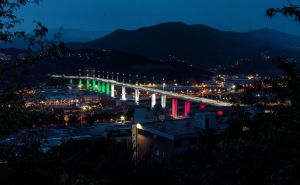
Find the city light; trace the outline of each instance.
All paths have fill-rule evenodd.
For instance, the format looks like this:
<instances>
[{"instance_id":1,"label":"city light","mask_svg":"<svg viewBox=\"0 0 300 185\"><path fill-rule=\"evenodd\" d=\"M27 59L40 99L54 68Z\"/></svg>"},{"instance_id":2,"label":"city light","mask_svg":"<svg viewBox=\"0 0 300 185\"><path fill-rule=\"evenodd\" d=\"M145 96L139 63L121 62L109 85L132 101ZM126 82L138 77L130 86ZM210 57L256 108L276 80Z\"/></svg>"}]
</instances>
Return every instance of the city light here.
<instances>
[{"instance_id":1,"label":"city light","mask_svg":"<svg viewBox=\"0 0 300 185\"><path fill-rule=\"evenodd\" d=\"M120 119L123 123L126 119L126 117L122 115L121 117L120 115Z\"/></svg>"},{"instance_id":2,"label":"city light","mask_svg":"<svg viewBox=\"0 0 300 185\"><path fill-rule=\"evenodd\" d=\"M137 123L136 126L137 129L143 130L143 126L139 123Z\"/></svg>"}]
</instances>

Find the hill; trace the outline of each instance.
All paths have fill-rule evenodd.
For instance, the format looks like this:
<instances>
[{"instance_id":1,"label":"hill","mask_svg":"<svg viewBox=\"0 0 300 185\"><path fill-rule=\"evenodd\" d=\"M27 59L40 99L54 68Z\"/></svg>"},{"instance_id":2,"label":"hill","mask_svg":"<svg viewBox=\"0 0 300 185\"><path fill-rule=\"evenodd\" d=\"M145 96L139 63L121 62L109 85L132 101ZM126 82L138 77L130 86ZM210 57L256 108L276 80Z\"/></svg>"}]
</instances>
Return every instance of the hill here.
<instances>
[{"instance_id":1,"label":"hill","mask_svg":"<svg viewBox=\"0 0 300 185\"><path fill-rule=\"evenodd\" d=\"M67 43L68 42L88 42L97 39L101 38L107 35L112 32L106 31L87 31L75 29L63 29L61 33L62 33L60 41ZM6 43L0 42L0 48L9 48L26 49L28 45L24 40L20 39L15 39L14 38L13 43ZM58 33L59 29L49 29L47 36L47 38L52 39L55 34Z\"/></svg>"},{"instance_id":2,"label":"hill","mask_svg":"<svg viewBox=\"0 0 300 185\"><path fill-rule=\"evenodd\" d=\"M186 81L197 82L208 79L211 73L201 69L176 61L158 61L150 60L140 55L114 51L105 50L101 51L87 50L83 50L76 52L72 52L67 56L57 59L50 59L42 61L33 65L26 65L20 66L20 74L26 71L26 82L34 84L38 82L42 82L48 79L48 74L57 74L76 75L79 73L79 69L89 68L93 68L100 72L104 71L109 73L110 78L113 71L116 79L116 73L118 73L121 81L124 72L127 82L130 78L133 83L137 80L136 75L140 76L138 82L153 82L153 76L156 82L162 82L163 77L168 82L172 82L176 79L177 82L185 83ZM10 55L15 58L23 51L20 50L6 49L2 49L2 52ZM10 61L5 61L0 64L0 68L10 68ZM12 74L8 74L4 76L10 79Z\"/></svg>"},{"instance_id":3,"label":"hill","mask_svg":"<svg viewBox=\"0 0 300 185\"><path fill-rule=\"evenodd\" d=\"M240 64L246 61L261 63L264 59L262 56L264 53L280 55L287 54L299 59L299 53L294 51L300 47L300 38L296 36L283 33L272 30L263 29L244 33L223 31L219 30L199 24L195 25L189 25L178 22L171 23L165 23L153 26L141 28L133 31L125 30L120 29L102 38L86 43L69 43L68 47L74 50L83 48L104 49L110 49L125 52L141 54L151 59L160 60L165 60L171 56L199 67L212 67L216 65L229 66L238 62Z\"/></svg>"}]
</instances>

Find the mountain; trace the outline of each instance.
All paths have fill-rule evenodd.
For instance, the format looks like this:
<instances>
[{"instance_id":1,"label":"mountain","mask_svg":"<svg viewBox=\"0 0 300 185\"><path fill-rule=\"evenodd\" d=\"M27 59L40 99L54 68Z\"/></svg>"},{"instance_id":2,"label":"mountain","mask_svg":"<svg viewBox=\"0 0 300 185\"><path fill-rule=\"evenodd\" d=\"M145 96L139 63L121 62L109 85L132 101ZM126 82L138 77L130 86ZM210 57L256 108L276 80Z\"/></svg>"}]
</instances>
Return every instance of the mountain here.
<instances>
[{"instance_id":1,"label":"mountain","mask_svg":"<svg viewBox=\"0 0 300 185\"><path fill-rule=\"evenodd\" d=\"M68 42L88 42L97 39L102 38L112 32L108 31L87 31L75 29L64 29L60 32L62 33L60 41L67 43ZM8 44L1 42L0 43L0 48L14 48L23 49L27 48L28 44L24 41L21 39L14 39L13 42L14 43ZM47 38L49 39L53 39L54 35L59 32L59 29L49 29L48 31Z\"/></svg>"},{"instance_id":2,"label":"mountain","mask_svg":"<svg viewBox=\"0 0 300 185\"><path fill-rule=\"evenodd\" d=\"M255 30L247 32L249 34L253 36L266 42L270 43L275 46L279 48L288 49L300 49L300 37L298 36L293 35L281 32L271 29L266 28L264 29Z\"/></svg>"},{"instance_id":3,"label":"mountain","mask_svg":"<svg viewBox=\"0 0 300 185\"><path fill-rule=\"evenodd\" d=\"M64 42L88 42L97 39L101 38L111 33L110 31L87 31L75 29L63 29L62 32L62 36L61 40ZM52 36L60 30L58 29L50 29L48 33L51 39L51 35Z\"/></svg>"},{"instance_id":4,"label":"mountain","mask_svg":"<svg viewBox=\"0 0 300 185\"><path fill-rule=\"evenodd\" d=\"M244 33L223 31L199 24L193 25L189 25L179 22L170 22L148 27L144 27L133 31L125 30L120 29L102 38L86 43L69 43L68 47L74 50L83 48L106 49L110 49L125 52L141 54L151 59L160 60L165 60L171 56L175 57L178 59L200 67L205 67L219 65L225 66L226 65L230 66L236 63L240 64L246 61L259 62L264 60L262 54L266 52L280 55L287 54L291 54L290 51L286 52L286 50L300 48L300 37L278 32L274 30L258 30ZM300 58L299 53L291 53Z\"/></svg>"},{"instance_id":5,"label":"mountain","mask_svg":"<svg viewBox=\"0 0 300 185\"><path fill-rule=\"evenodd\" d=\"M166 62L150 60L140 55L114 51L105 50L101 51L85 50L70 53L64 57L44 60L34 64L22 65L17 73L22 74L26 71L27 77L22 81L35 84L38 82L42 82L48 79L48 74L56 74L77 75L79 69L90 68L95 68L93 69L109 72L119 73L121 78L121 74L125 73L126 81L130 78L127 74L132 74L131 78L132 82L136 81L136 75L142 77L138 82L147 82L153 81L153 76L157 82L165 78L165 80L169 82L175 79L179 82L184 83L187 81L194 82L200 82L203 80L207 80L213 74L203 69L194 67L184 63L175 61L164 61ZM3 53L8 55L16 61L18 57L24 51L13 49L0 49L0 54ZM4 61L0 63L0 69L10 68L15 63L10 61ZM6 78L12 78L13 73L2 75Z\"/></svg>"}]
</instances>

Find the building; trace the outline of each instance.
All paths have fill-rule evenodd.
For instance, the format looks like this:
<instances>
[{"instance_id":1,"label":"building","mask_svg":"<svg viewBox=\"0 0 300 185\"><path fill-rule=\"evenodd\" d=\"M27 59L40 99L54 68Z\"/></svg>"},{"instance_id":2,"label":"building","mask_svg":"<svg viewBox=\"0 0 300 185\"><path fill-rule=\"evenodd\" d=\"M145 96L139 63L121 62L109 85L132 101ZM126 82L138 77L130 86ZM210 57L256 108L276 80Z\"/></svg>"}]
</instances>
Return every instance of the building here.
<instances>
[{"instance_id":1,"label":"building","mask_svg":"<svg viewBox=\"0 0 300 185\"><path fill-rule=\"evenodd\" d=\"M232 107L207 107L204 109L202 109L191 113L191 117L193 125L202 129L212 129L216 131L214 132L221 132L225 130L229 125L229 122L232 110Z\"/></svg>"},{"instance_id":2,"label":"building","mask_svg":"<svg viewBox=\"0 0 300 185\"><path fill-rule=\"evenodd\" d=\"M190 120L173 120L171 121L159 122L155 123L151 123L137 124L133 131L136 137L133 143L136 144L137 152L138 156L143 156L148 154L156 158L163 158L168 157L174 155L180 155L184 153L187 149L191 149L197 146L197 140L202 129L194 127L190 124Z\"/></svg>"},{"instance_id":3,"label":"building","mask_svg":"<svg viewBox=\"0 0 300 185\"><path fill-rule=\"evenodd\" d=\"M118 143L130 143L132 138L132 130L130 125L116 124L112 124L106 128L105 131L105 135L107 139L112 140Z\"/></svg>"},{"instance_id":4,"label":"building","mask_svg":"<svg viewBox=\"0 0 300 185\"><path fill-rule=\"evenodd\" d=\"M176 155L183 155L186 151L195 149L200 146L199 139L204 132L208 130L214 130L216 135L224 132L229 125L229 120L232 109L231 107L211 107L203 110L195 111L197 112L192 113L190 118L186 119L176 120L171 120L139 123L133 126L132 135L133 133L133 143L137 150L137 155L140 156L147 155L151 155L152 157L160 159Z\"/></svg>"},{"instance_id":5,"label":"building","mask_svg":"<svg viewBox=\"0 0 300 185\"><path fill-rule=\"evenodd\" d=\"M151 109L147 107L143 106L136 106L134 110L133 119L133 123L146 123L158 121L162 121L166 120L170 117L167 110L157 105L155 108Z\"/></svg>"}]
</instances>

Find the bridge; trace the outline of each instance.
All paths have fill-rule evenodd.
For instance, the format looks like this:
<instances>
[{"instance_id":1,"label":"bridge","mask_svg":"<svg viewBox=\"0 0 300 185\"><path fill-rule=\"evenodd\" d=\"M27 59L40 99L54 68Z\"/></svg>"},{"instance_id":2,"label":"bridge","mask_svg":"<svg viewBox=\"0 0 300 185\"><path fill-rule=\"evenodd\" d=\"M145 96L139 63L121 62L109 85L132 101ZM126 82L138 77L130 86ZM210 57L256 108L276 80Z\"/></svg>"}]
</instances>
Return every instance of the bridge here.
<instances>
[{"instance_id":1,"label":"bridge","mask_svg":"<svg viewBox=\"0 0 300 185\"><path fill-rule=\"evenodd\" d=\"M219 106L231 106L234 105L228 102L210 99L201 97L197 97L163 90L152 88L120 82L113 80L106 79L102 78L93 77L77 76L55 75L51 75L52 78L66 79L70 79L70 84L73 84L74 80L78 80L78 84L79 88L84 88L84 80L85 82L85 88L88 90L92 90L96 92L103 93L110 95L113 99L115 96L115 86L119 86L123 88L122 89L121 100L126 101L126 88L129 88L135 90L135 102L138 106L139 102L139 97L140 91L143 91L151 93L151 106L154 107L156 103L156 96L157 94L161 95L161 106L165 109L166 105L167 96L172 98L172 116L177 118L177 103L178 99L185 100L185 117L190 113L190 103L193 102L200 103L200 108L206 105Z\"/></svg>"}]
</instances>

